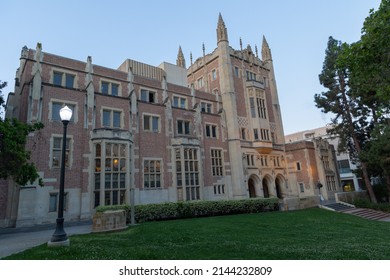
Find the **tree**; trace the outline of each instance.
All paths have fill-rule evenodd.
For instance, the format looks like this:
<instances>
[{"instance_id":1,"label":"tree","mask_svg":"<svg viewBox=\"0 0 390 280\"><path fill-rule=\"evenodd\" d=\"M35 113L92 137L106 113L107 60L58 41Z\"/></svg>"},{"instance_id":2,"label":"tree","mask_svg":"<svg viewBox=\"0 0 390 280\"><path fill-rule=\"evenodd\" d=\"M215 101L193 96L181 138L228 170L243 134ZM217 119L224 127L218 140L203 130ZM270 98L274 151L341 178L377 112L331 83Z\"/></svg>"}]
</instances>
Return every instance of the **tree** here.
<instances>
[{"instance_id":1,"label":"tree","mask_svg":"<svg viewBox=\"0 0 390 280\"><path fill-rule=\"evenodd\" d=\"M388 193L390 194L390 178L388 161L390 157L390 150L388 144L389 136L390 92L390 0L382 0L378 10L377 11L371 10L363 25L361 38L358 42L351 44L349 48L340 57L339 62L349 69L349 83L353 96L358 102L368 124L366 132L368 136L367 141L363 143L362 151L359 156L360 161L368 165L368 170L372 176L382 176L386 177Z\"/></svg>"},{"instance_id":2,"label":"tree","mask_svg":"<svg viewBox=\"0 0 390 280\"><path fill-rule=\"evenodd\" d=\"M2 119L0 116L0 179L7 179L12 178L18 185L26 185L28 182L32 183L39 178L39 184L43 185L42 181L39 177L35 165L29 161L30 157L30 152L25 150L26 140L29 133L42 128L43 126L40 122L32 125L21 122L16 119ZM0 106L4 106L4 100L2 96L2 89L6 86L6 82L0 82Z\"/></svg>"},{"instance_id":3,"label":"tree","mask_svg":"<svg viewBox=\"0 0 390 280\"><path fill-rule=\"evenodd\" d=\"M315 94L314 99L317 107L322 109L323 113L333 113L334 117L332 119L333 126L328 132L339 137L339 151L348 151L352 159L357 159L362 149L362 144L366 140L367 134L364 132L367 127L367 121L359 102L354 97L348 83L349 79L349 72L347 67L338 61L339 58L348 47L348 45L336 40L332 37L329 38L322 71L319 77L320 83L329 90L320 94ZM374 202L376 202L376 198L372 188L369 175L365 163L361 163L361 167L364 181L371 199Z\"/></svg>"}]
</instances>

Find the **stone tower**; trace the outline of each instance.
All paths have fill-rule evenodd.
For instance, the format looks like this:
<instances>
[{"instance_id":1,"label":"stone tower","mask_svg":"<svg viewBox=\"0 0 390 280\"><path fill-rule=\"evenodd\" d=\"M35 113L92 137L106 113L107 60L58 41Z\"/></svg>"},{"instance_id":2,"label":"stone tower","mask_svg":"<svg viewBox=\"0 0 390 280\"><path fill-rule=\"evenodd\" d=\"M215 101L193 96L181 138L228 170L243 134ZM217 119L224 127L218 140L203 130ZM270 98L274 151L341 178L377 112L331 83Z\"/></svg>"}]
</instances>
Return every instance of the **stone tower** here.
<instances>
[{"instance_id":1,"label":"stone tower","mask_svg":"<svg viewBox=\"0 0 390 280\"><path fill-rule=\"evenodd\" d=\"M218 64L220 79L220 91L222 98L223 111L225 115L227 130L227 139L229 147L230 165L231 169L232 197L238 199L247 197L247 192L245 186L245 179L243 169L243 163L238 122L237 105L234 83L233 74L227 30L221 14L219 14L217 29L217 40Z\"/></svg>"},{"instance_id":2,"label":"stone tower","mask_svg":"<svg viewBox=\"0 0 390 280\"><path fill-rule=\"evenodd\" d=\"M269 85L271 93L273 110L274 110L274 114L276 127L275 128L274 143L281 145L285 144L283 126L280 106L279 102L274 70L272 57L271 50L265 37L263 35L262 50L262 59L265 67L270 70L270 75Z\"/></svg>"}]
</instances>

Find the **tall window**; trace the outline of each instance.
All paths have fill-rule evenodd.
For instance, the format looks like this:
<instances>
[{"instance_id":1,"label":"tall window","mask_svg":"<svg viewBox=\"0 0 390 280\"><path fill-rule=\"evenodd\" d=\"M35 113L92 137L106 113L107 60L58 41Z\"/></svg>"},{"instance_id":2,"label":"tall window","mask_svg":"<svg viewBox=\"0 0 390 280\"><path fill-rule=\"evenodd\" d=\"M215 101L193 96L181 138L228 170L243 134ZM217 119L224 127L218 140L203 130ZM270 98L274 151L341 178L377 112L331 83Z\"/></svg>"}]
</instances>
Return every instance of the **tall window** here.
<instances>
[{"instance_id":1,"label":"tall window","mask_svg":"<svg viewBox=\"0 0 390 280\"><path fill-rule=\"evenodd\" d=\"M296 164L296 170L299 171L301 170L301 163L297 161Z\"/></svg>"},{"instance_id":2,"label":"tall window","mask_svg":"<svg viewBox=\"0 0 390 280\"><path fill-rule=\"evenodd\" d=\"M222 155L223 151L220 149L211 149L211 159L212 175L215 176L223 176L223 159Z\"/></svg>"},{"instance_id":3,"label":"tall window","mask_svg":"<svg viewBox=\"0 0 390 280\"><path fill-rule=\"evenodd\" d=\"M102 123L104 127L120 128L121 126L121 112L119 111L105 109L104 108L103 113Z\"/></svg>"},{"instance_id":4,"label":"tall window","mask_svg":"<svg viewBox=\"0 0 390 280\"><path fill-rule=\"evenodd\" d=\"M149 90L145 89L141 89L140 99L145 102L152 103L156 103L156 92Z\"/></svg>"},{"instance_id":5,"label":"tall window","mask_svg":"<svg viewBox=\"0 0 390 280\"><path fill-rule=\"evenodd\" d=\"M197 84L198 88L202 88L204 86L203 79L204 78L200 78L197 80Z\"/></svg>"},{"instance_id":6,"label":"tall window","mask_svg":"<svg viewBox=\"0 0 390 280\"><path fill-rule=\"evenodd\" d=\"M258 129L254 129L253 132L254 130L254 138L255 140L259 140L259 136Z\"/></svg>"},{"instance_id":7,"label":"tall window","mask_svg":"<svg viewBox=\"0 0 390 280\"><path fill-rule=\"evenodd\" d=\"M147 115L143 115L143 117L144 131L157 132L159 132L159 117L157 116Z\"/></svg>"},{"instance_id":8,"label":"tall window","mask_svg":"<svg viewBox=\"0 0 390 280\"><path fill-rule=\"evenodd\" d=\"M323 156L322 159L323 165L325 169L330 169L329 158L328 156Z\"/></svg>"},{"instance_id":9,"label":"tall window","mask_svg":"<svg viewBox=\"0 0 390 280\"><path fill-rule=\"evenodd\" d=\"M206 124L206 137L211 138L217 138L217 127L216 125Z\"/></svg>"},{"instance_id":10,"label":"tall window","mask_svg":"<svg viewBox=\"0 0 390 280\"><path fill-rule=\"evenodd\" d=\"M251 117L254 118L256 117L256 112L255 101L253 97L250 97L250 105Z\"/></svg>"},{"instance_id":11,"label":"tall window","mask_svg":"<svg viewBox=\"0 0 390 280\"><path fill-rule=\"evenodd\" d=\"M299 183L300 192L303 193L304 191L304 183Z\"/></svg>"},{"instance_id":12,"label":"tall window","mask_svg":"<svg viewBox=\"0 0 390 280\"><path fill-rule=\"evenodd\" d=\"M331 175L330 176L326 176L326 180L327 190L330 191L336 191L336 187L335 176Z\"/></svg>"},{"instance_id":13,"label":"tall window","mask_svg":"<svg viewBox=\"0 0 390 280\"><path fill-rule=\"evenodd\" d=\"M185 109L187 107L186 104L186 98L174 96L173 99L173 107L181 108Z\"/></svg>"},{"instance_id":14,"label":"tall window","mask_svg":"<svg viewBox=\"0 0 390 280\"><path fill-rule=\"evenodd\" d=\"M126 181L126 173L127 169L126 164L126 156L127 146L126 144L110 143L105 143L101 144L99 143L95 145L95 170L94 177L95 181L94 188L94 206L105 205L116 205L125 203Z\"/></svg>"},{"instance_id":15,"label":"tall window","mask_svg":"<svg viewBox=\"0 0 390 280\"><path fill-rule=\"evenodd\" d=\"M264 119L268 118L266 116L266 109L265 100L262 98L257 98L257 105L258 113L259 117Z\"/></svg>"},{"instance_id":16,"label":"tall window","mask_svg":"<svg viewBox=\"0 0 390 280\"><path fill-rule=\"evenodd\" d=\"M176 173L176 183L178 187L183 187L185 191L185 200L200 200L200 191L199 168L199 164L197 152L197 149L193 148L176 148L175 151Z\"/></svg>"},{"instance_id":17,"label":"tall window","mask_svg":"<svg viewBox=\"0 0 390 280\"><path fill-rule=\"evenodd\" d=\"M161 188L161 161L159 160L144 160L144 188Z\"/></svg>"},{"instance_id":18,"label":"tall window","mask_svg":"<svg viewBox=\"0 0 390 280\"><path fill-rule=\"evenodd\" d=\"M212 70L211 77L212 75L212 79L213 81L216 80L217 76L216 70Z\"/></svg>"},{"instance_id":19,"label":"tall window","mask_svg":"<svg viewBox=\"0 0 390 280\"><path fill-rule=\"evenodd\" d=\"M52 156L51 168L52 167L60 167L61 163L62 145L62 137L53 137ZM67 138L66 144L65 159L65 167L69 167L70 165L70 144L71 138Z\"/></svg>"},{"instance_id":20,"label":"tall window","mask_svg":"<svg viewBox=\"0 0 390 280\"><path fill-rule=\"evenodd\" d=\"M190 122L188 121L181 120L177 120L177 134L180 135L190 135Z\"/></svg>"}]
</instances>

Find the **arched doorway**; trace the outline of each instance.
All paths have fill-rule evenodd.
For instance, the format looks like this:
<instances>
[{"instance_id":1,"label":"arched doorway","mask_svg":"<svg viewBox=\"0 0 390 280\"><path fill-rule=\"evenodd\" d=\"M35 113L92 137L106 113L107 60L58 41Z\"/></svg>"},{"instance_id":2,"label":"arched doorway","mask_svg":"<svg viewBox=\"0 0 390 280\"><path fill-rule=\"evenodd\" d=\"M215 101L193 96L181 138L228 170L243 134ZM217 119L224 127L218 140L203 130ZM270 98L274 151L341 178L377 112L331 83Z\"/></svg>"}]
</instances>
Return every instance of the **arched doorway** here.
<instances>
[{"instance_id":1,"label":"arched doorway","mask_svg":"<svg viewBox=\"0 0 390 280\"><path fill-rule=\"evenodd\" d=\"M253 178L249 178L248 183L249 196L250 198L254 198L256 197L255 182Z\"/></svg>"},{"instance_id":2,"label":"arched doorway","mask_svg":"<svg viewBox=\"0 0 390 280\"><path fill-rule=\"evenodd\" d=\"M265 198L269 198L270 194L269 196L269 187L268 180L265 178L263 178L262 183L264 196Z\"/></svg>"},{"instance_id":3,"label":"arched doorway","mask_svg":"<svg viewBox=\"0 0 390 280\"><path fill-rule=\"evenodd\" d=\"M275 184L276 192L278 198L281 199L283 198L282 191L282 183L280 178L278 176L275 180Z\"/></svg>"}]
</instances>

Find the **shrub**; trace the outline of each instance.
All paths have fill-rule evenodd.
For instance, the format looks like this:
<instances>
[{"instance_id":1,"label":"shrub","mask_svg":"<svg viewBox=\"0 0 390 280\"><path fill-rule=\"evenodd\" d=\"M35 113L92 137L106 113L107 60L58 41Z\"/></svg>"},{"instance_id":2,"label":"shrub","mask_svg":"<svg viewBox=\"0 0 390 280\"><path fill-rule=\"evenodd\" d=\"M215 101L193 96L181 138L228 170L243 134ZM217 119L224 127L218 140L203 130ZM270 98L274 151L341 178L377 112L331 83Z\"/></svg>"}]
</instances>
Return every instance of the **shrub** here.
<instances>
[{"instance_id":1,"label":"shrub","mask_svg":"<svg viewBox=\"0 0 390 280\"><path fill-rule=\"evenodd\" d=\"M176 219L198 217L217 216L250 213L255 213L279 210L279 201L275 198L261 198L257 199L233 200L207 201L196 201L174 202L155 204L135 205L135 220L138 222ZM102 212L110 210L126 210L127 222L131 221L130 220L131 209L129 205L118 205L114 206L100 206L96 208L96 212Z\"/></svg>"},{"instance_id":2,"label":"shrub","mask_svg":"<svg viewBox=\"0 0 390 280\"><path fill-rule=\"evenodd\" d=\"M373 203L368 199L355 199L353 202L353 203L356 207L363 208L367 208L390 213L390 203Z\"/></svg>"}]
</instances>

